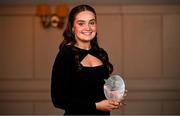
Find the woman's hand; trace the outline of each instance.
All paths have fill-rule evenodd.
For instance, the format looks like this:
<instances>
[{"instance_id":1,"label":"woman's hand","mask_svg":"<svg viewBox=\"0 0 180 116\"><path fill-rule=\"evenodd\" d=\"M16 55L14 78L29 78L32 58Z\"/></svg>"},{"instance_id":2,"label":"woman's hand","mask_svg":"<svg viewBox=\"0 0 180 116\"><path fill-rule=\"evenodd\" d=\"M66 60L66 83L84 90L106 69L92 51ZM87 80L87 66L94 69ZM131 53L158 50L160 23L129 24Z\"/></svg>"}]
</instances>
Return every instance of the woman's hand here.
<instances>
[{"instance_id":1,"label":"woman's hand","mask_svg":"<svg viewBox=\"0 0 180 116\"><path fill-rule=\"evenodd\" d=\"M128 94L128 90L125 90L125 92L123 96L120 100L121 101L118 101L121 106L124 105L126 105L126 103L124 102Z\"/></svg>"},{"instance_id":2,"label":"woman's hand","mask_svg":"<svg viewBox=\"0 0 180 116\"><path fill-rule=\"evenodd\" d=\"M105 111L109 112L115 109L118 109L120 104L118 104L120 103L112 100L103 100L101 101L96 103L96 109L98 110Z\"/></svg>"},{"instance_id":3,"label":"woman's hand","mask_svg":"<svg viewBox=\"0 0 180 116\"><path fill-rule=\"evenodd\" d=\"M127 104L125 103L124 102L124 101L127 96L128 91L126 90L122 98L123 99L118 100L120 101L108 100L103 100L99 102L96 103L96 109L98 110L110 112L115 109L117 109L122 106Z\"/></svg>"}]
</instances>

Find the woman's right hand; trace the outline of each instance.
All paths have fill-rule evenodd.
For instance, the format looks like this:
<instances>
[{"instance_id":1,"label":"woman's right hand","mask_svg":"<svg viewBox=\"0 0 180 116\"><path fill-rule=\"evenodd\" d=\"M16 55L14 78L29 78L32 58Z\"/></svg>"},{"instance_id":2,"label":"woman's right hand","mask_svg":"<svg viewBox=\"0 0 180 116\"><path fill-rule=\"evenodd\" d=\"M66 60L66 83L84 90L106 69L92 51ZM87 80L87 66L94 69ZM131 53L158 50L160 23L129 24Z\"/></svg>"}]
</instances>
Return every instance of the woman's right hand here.
<instances>
[{"instance_id":1,"label":"woman's right hand","mask_svg":"<svg viewBox=\"0 0 180 116\"><path fill-rule=\"evenodd\" d=\"M105 111L109 112L115 109L118 109L119 108L121 104L118 102L111 100L103 100L101 101L96 103L96 109L98 110Z\"/></svg>"}]
</instances>

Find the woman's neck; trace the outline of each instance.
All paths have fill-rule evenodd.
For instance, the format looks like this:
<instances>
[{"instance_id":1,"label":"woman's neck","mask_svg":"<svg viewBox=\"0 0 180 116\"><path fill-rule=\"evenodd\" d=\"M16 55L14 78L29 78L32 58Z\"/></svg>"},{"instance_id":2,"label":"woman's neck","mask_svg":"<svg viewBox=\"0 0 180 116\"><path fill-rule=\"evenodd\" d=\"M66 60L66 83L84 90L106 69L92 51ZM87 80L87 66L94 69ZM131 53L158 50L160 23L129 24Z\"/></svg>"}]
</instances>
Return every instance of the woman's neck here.
<instances>
[{"instance_id":1,"label":"woman's neck","mask_svg":"<svg viewBox=\"0 0 180 116\"><path fill-rule=\"evenodd\" d=\"M80 43L78 42L74 45L77 47L82 49L89 50L91 47L90 42L84 43Z\"/></svg>"}]
</instances>

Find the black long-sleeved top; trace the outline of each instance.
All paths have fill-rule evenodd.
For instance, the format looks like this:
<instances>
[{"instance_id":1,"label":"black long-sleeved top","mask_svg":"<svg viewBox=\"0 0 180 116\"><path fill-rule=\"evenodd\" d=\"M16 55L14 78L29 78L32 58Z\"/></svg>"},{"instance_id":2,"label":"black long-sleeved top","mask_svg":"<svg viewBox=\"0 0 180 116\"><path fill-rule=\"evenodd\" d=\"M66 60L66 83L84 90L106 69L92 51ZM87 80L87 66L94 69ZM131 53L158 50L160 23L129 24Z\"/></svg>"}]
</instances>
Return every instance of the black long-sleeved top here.
<instances>
[{"instance_id":1,"label":"black long-sleeved top","mask_svg":"<svg viewBox=\"0 0 180 116\"><path fill-rule=\"evenodd\" d=\"M101 60L101 57L100 57L98 52L94 49L87 50L81 49L71 45L65 45L59 52L56 57L53 67L52 74L51 89L51 93L52 101L55 107L60 108L65 110L65 115L81 115L79 114L86 115L108 115L111 113L97 110L96 109L95 103L100 101L106 99L103 91L104 79L108 78L109 76L109 72L104 63L101 65L93 67L86 67L81 65L81 69L78 69L78 65L76 61L78 56L79 62L81 62L82 61L84 57L88 54L92 55ZM77 54L79 55L74 55Z\"/></svg>"}]
</instances>

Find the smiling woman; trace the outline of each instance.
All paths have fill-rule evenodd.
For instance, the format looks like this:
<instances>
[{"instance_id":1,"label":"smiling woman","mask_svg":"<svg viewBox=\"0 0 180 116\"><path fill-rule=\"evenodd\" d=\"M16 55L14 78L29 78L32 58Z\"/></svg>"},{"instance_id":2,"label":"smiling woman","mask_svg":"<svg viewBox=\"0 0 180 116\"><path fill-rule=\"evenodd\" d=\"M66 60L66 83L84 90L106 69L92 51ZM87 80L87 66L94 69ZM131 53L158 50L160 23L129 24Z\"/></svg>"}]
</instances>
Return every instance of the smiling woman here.
<instances>
[{"instance_id":1,"label":"smiling woman","mask_svg":"<svg viewBox=\"0 0 180 116\"><path fill-rule=\"evenodd\" d=\"M96 33L96 20L95 16L92 12L88 11L85 11L80 13L76 16L73 27L72 29L75 34L76 32L75 37L77 43L74 45L81 47L85 46L83 45L85 44L89 44L89 41L93 39ZM87 47L86 49L88 49Z\"/></svg>"},{"instance_id":2,"label":"smiling woman","mask_svg":"<svg viewBox=\"0 0 180 116\"><path fill-rule=\"evenodd\" d=\"M51 95L54 106L65 110L65 115L81 115L79 114L88 115L110 115L111 111L120 107L120 101L107 100L104 94L104 79L107 79L113 71L113 67L109 60L108 55L104 49L100 48L97 41L96 20L96 15L95 11L91 6L87 5L80 5L73 8L69 14L67 26L63 34L64 39L60 45L60 49L55 60L52 71Z\"/></svg>"}]
</instances>

